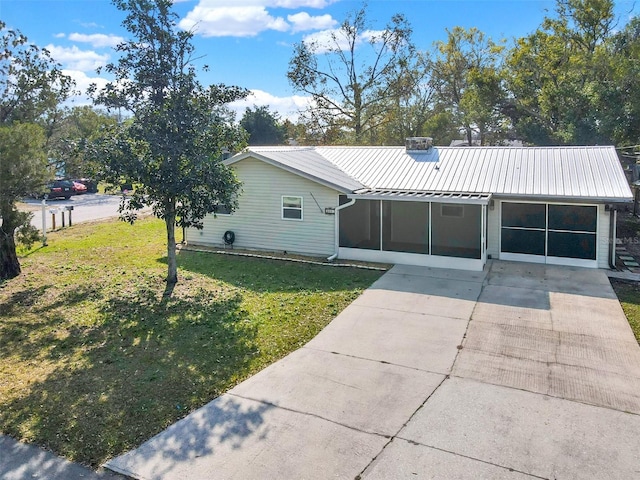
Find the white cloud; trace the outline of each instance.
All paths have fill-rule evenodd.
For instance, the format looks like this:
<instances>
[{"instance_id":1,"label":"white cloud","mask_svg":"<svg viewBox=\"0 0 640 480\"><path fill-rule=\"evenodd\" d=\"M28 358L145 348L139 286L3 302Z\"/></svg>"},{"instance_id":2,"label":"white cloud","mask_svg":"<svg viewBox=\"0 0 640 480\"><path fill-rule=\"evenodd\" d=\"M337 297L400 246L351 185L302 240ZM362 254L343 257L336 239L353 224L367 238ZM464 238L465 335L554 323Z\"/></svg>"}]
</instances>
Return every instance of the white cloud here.
<instances>
[{"instance_id":1,"label":"white cloud","mask_svg":"<svg viewBox=\"0 0 640 480\"><path fill-rule=\"evenodd\" d=\"M270 111L277 112L282 120L288 119L292 121L296 121L301 111L306 109L311 103L311 97L307 97L296 95L285 97L279 97L261 90L253 89L247 98L229 104L230 108L236 112L238 121L242 118L246 108L252 108L255 106L268 106Z\"/></svg>"},{"instance_id":2,"label":"white cloud","mask_svg":"<svg viewBox=\"0 0 640 480\"><path fill-rule=\"evenodd\" d=\"M287 20L292 24L292 32L296 32L308 30L316 30L329 29L339 23L328 14L317 16L312 16L305 12L299 12L299 13L287 16Z\"/></svg>"},{"instance_id":3,"label":"white cloud","mask_svg":"<svg viewBox=\"0 0 640 480\"><path fill-rule=\"evenodd\" d=\"M89 43L95 48L114 47L126 40L122 37L114 35L98 34L91 34L71 33L68 37L70 41L78 42Z\"/></svg>"},{"instance_id":4,"label":"white cloud","mask_svg":"<svg viewBox=\"0 0 640 480\"><path fill-rule=\"evenodd\" d=\"M289 9L306 8L324 8L340 0L200 0L198 5L207 8L226 8L234 6L242 7L249 6L255 6L267 8L285 8Z\"/></svg>"},{"instance_id":5,"label":"white cloud","mask_svg":"<svg viewBox=\"0 0 640 480\"><path fill-rule=\"evenodd\" d=\"M288 17L290 24L282 17L272 15L268 8L284 8L288 9L307 8L323 8L338 0L237 0L233 2L229 0L200 0L198 4L180 21L179 26L184 29L193 31L205 37L217 37L224 36L247 37L254 36L265 30L287 31L291 30L295 32L309 29L328 28L336 24L330 15L325 15L313 17L303 11Z\"/></svg>"},{"instance_id":6,"label":"white cloud","mask_svg":"<svg viewBox=\"0 0 640 480\"><path fill-rule=\"evenodd\" d=\"M285 8L293 9L300 8L314 8L319 9L324 8L339 0L270 0L272 1L267 0L263 1L257 0L257 4L258 3L264 4L265 6Z\"/></svg>"},{"instance_id":7,"label":"white cloud","mask_svg":"<svg viewBox=\"0 0 640 480\"><path fill-rule=\"evenodd\" d=\"M62 47L53 45L49 45L45 47L50 53L52 57L66 68L70 70L77 70L85 72L90 71L94 71L99 67L104 66L107 62L109 58L108 54L102 55L90 50L88 51L80 50L77 46L67 47Z\"/></svg>"},{"instance_id":8,"label":"white cloud","mask_svg":"<svg viewBox=\"0 0 640 480\"><path fill-rule=\"evenodd\" d=\"M66 36L66 34L64 33L58 33L53 35L55 39L56 38L65 38Z\"/></svg>"},{"instance_id":9,"label":"white cloud","mask_svg":"<svg viewBox=\"0 0 640 480\"><path fill-rule=\"evenodd\" d=\"M87 90L91 84L96 84L99 90L104 88L109 81L107 79L100 77L89 77L85 72L77 70L65 69L61 72L70 77L75 81L76 85L75 89L80 92L80 94L69 99L68 103L79 106L92 104L92 100L86 95Z\"/></svg>"},{"instance_id":10,"label":"white cloud","mask_svg":"<svg viewBox=\"0 0 640 480\"><path fill-rule=\"evenodd\" d=\"M257 6L210 8L205 8L199 5L189 12L185 18L178 25L185 30L191 30L205 37L233 36L244 37L254 36L265 30L287 31L290 27L282 17L272 17L265 8Z\"/></svg>"},{"instance_id":11,"label":"white cloud","mask_svg":"<svg viewBox=\"0 0 640 480\"><path fill-rule=\"evenodd\" d=\"M80 23L81 26L85 28L104 28L103 26L98 24L94 22L83 22L85 23Z\"/></svg>"},{"instance_id":12,"label":"white cloud","mask_svg":"<svg viewBox=\"0 0 640 480\"><path fill-rule=\"evenodd\" d=\"M320 54L325 53L331 50L339 49L344 51L350 49L349 41L344 31L339 28L319 31L305 36L303 40L316 53ZM367 30L356 37L356 46L360 45L366 42L375 41L381 37L386 32L383 30Z\"/></svg>"}]
</instances>

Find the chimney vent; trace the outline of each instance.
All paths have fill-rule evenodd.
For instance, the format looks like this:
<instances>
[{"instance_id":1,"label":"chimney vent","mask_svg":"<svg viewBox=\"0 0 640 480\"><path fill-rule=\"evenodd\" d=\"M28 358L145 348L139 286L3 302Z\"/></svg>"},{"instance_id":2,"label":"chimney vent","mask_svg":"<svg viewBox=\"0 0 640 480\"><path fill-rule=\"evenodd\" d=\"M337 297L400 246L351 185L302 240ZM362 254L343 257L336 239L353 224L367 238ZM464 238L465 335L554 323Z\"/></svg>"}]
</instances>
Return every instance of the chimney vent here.
<instances>
[{"instance_id":1,"label":"chimney vent","mask_svg":"<svg viewBox=\"0 0 640 480\"><path fill-rule=\"evenodd\" d=\"M430 137L408 137L405 144L406 148L406 151L421 151L428 150L433 147L433 139Z\"/></svg>"}]
</instances>

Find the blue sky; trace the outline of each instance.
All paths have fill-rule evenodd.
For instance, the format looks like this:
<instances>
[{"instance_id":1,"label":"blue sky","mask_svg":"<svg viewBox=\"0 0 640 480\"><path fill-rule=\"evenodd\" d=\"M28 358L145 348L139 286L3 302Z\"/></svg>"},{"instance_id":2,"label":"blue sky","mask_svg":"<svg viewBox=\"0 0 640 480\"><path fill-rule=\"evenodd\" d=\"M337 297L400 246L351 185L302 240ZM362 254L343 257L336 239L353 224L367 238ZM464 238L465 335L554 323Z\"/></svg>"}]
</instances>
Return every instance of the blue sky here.
<instances>
[{"instance_id":1,"label":"blue sky","mask_svg":"<svg viewBox=\"0 0 640 480\"><path fill-rule=\"evenodd\" d=\"M288 84L286 72L293 45L311 35L321 35L338 26L347 14L360 8L362 1L348 0L185 0L174 3L182 26L196 31L195 44L197 53L204 56L203 62L209 65L210 72L201 74L203 84L222 83L242 86L253 91L254 95L245 102L234 107L240 112L250 105L268 105L284 117L295 118L295 110L306 105L306 99L296 94ZM97 76L94 69L116 59L113 46L128 35L120 25L124 15L107 0L0 0L0 18L10 27L19 29L35 44L48 48L54 57L76 81L79 88L84 89L92 82L103 83L109 79ZM404 13L409 20L414 30L413 39L419 50L431 50L434 41L446 39L446 30L457 26L476 27L494 39L511 39L532 33L540 24L545 14L553 13L555 2L547 0L369 0L367 14L371 29L382 29L394 13ZM618 0L616 7L620 26L624 25L631 14L639 14L640 7L634 7L634 0Z\"/></svg>"}]
</instances>

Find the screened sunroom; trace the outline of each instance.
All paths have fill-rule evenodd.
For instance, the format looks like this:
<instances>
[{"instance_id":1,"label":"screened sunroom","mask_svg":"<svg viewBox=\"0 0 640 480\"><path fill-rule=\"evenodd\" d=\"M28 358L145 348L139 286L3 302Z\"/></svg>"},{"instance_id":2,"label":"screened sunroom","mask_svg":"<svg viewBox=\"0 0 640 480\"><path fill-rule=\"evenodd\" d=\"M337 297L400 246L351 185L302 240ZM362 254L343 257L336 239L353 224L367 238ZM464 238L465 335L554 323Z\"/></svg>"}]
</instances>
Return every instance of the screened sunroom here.
<instances>
[{"instance_id":1,"label":"screened sunroom","mask_svg":"<svg viewBox=\"0 0 640 480\"><path fill-rule=\"evenodd\" d=\"M367 191L352 195L340 197L338 216L339 257L345 259L394 263L408 263L434 267L443 266L481 270L486 260L486 235L487 207L491 195L484 194L408 193L401 192Z\"/></svg>"}]
</instances>

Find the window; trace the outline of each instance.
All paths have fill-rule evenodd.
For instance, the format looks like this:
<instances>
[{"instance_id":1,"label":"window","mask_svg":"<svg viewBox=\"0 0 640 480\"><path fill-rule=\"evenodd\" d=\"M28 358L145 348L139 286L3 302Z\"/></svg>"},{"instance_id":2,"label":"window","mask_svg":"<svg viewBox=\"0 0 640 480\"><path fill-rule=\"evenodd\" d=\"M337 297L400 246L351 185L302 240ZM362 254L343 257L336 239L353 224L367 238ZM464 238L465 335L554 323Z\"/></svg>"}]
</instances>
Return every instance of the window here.
<instances>
[{"instance_id":1,"label":"window","mask_svg":"<svg viewBox=\"0 0 640 480\"><path fill-rule=\"evenodd\" d=\"M546 228L546 204L502 202L502 226L508 228L540 229L543 230Z\"/></svg>"},{"instance_id":2,"label":"window","mask_svg":"<svg viewBox=\"0 0 640 480\"><path fill-rule=\"evenodd\" d=\"M540 204L518 203L502 202L502 218L501 239L502 251L508 253L512 253L544 256L546 245L546 204Z\"/></svg>"},{"instance_id":3,"label":"window","mask_svg":"<svg viewBox=\"0 0 640 480\"><path fill-rule=\"evenodd\" d=\"M596 260L597 212L597 207L593 206L569 205L559 205L549 204L548 209L548 256L593 260Z\"/></svg>"},{"instance_id":4,"label":"window","mask_svg":"<svg viewBox=\"0 0 640 480\"><path fill-rule=\"evenodd\" d=\"M231 215L231 210L228 206L224 205L216 205L214 208L214 213L217 215Z\"/></svg>"},{"instance_id":5,"label":"window","mask_svg":"<svg viewBox=\"0 0 640 480\"><path fill-rule=\"evenodd\" d=\"M282 196L282 219L295 220L303 220L303 201L302 197L298 196Z\"/></svg>"}]
</instances>

